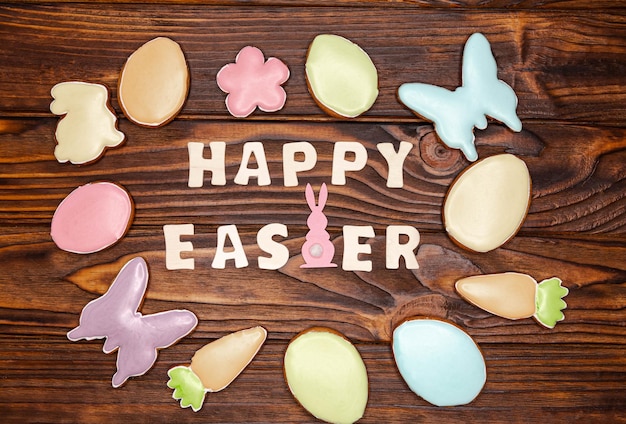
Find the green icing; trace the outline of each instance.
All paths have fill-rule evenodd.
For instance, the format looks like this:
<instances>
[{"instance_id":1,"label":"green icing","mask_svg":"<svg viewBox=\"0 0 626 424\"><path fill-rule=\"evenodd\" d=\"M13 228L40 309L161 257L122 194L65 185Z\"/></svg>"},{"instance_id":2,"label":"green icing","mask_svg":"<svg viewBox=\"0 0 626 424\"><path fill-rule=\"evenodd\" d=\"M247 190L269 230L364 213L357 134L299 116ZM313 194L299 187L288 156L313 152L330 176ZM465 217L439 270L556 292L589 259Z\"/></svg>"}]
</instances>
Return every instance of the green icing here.
<instances>
[{"instance_id":1,"label":"green icing","mask_svg":"<svg viewBox=\"0 0 626 424\"><path fill-rule=\"evenodd\" d=\"M353 118L367 111L374 103L378 95L378 74L375 66L365 51L351 41L339 36L330 34L322 34L317 36L310 45L305 66L309 87L317 101L333 112L344 117Z\"/></svg>"},{"instance_id":2,"label":"green icing","mask_svg":"<svg viewBox=\"0 0 626 424\"><path fill-rule=\"evenodd\" d=\"M536 303L536 312L534 316L541 324L549 328L554 328L557 322L564 319L564 315L561 311L567 307L566 303L561 299L569 293L567 288L561 285L562 281L557 276L543 281L537 286Z\"/></svg>"},{"instance_id":3,"label":"green icing","mask_svg":"<svg viewBox=\"0 0 626 424\"><path fill-rule=\"evenodd\" d=\"M181 401L179 402L182 408L191 407L195 413L202 407L206 391L201 381L198 377L189 367L183 366L178 366L168 370L168 375L171 379L166 383L169 388L174 389L173 398Z\"/></svg>"}]
</instances>

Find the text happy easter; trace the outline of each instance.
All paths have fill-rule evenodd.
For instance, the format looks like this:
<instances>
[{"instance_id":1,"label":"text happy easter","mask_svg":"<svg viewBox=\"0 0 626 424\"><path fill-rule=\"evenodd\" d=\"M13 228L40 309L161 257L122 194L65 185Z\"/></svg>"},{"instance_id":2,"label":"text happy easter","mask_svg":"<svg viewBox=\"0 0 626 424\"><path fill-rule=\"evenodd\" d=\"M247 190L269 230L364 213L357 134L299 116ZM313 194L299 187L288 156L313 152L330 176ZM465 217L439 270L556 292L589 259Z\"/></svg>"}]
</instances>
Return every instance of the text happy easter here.
<instances>
[{"instance_id":1,"label":"text happy easter","mask_svg":"<svg viewBox=\"0 0 626 424\"><path fill-rule=\"evenodd\" d=\"M309 230L302 248L303 268L337 267L333 261L334 247L325 228L328 222L323 212L328 194L325 184L315 193L308 184L306 190L306 202L311 210L307 223ZM199 188L207 184L218 186L226 185L226 164L227 142L215 141L210 143L188 142L189 165L188 188ZM401 261L408 270L419 268L414 252L420 241L419 231L412 226L400 225L388 225L385 232L385 260L387 269L399 269ZM367 257L371 252L371 246L365 241L376 236L373 226L344 225L342 229L343 237L343 252L341 268L346 271L372 271L372 262ZM166 269L171 270L194 269L193 242L186 239L194 235L194 224L177 224L163 226L166 252ZM233 180L233 184L242 185L255 184L266 187L272 183L263 142L244 142L239 168ZM257 246L265 254L257 258L259 269L276 270L286 265L289 258L289 249L274 238L289 236L287 225L279 223L267 223L257 233ZM282 145L283 184L287 187L299 186L298 173L312 170L317 165L317 151L310 142L289 142ZM331 185L346 185L346 173L360 171L366 166L368 159L367 149L359 142L338 141L334 143L332 161ZM237 269L249 266L248 257L241 242L236 225L222 225L217 228L217 243L211 267L217 269L224 269L230 261ZM397 150L392 143L377 143L377 150L386 162L388 171L386 185L390 188L403 188L403 163L413 147L413 143L401 141Z\"/></svg>"}]
</instances>

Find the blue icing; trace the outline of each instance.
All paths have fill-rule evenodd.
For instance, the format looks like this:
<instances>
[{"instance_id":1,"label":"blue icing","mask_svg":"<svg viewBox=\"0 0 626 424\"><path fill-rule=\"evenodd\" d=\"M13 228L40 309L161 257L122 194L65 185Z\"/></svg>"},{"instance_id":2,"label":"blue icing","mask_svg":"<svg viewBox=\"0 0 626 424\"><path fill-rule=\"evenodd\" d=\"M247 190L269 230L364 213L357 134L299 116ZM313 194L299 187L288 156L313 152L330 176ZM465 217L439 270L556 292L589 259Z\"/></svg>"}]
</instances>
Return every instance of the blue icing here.
<instances>
[{"instance_id":1,"label":"blue icing","mask_svg":"<svg viewBox=\"0 0 626 424\"><path fill-rule=\"evenodd\" d=\"M481 392L486 380L486 371L484 359L477 345L469 335L453 325L443 321L426 319L416 319L402 323L393 332L393 353L400 373L412 391L427 401L438 406L448 406L463 405L472 401Z\"/></svg>"},{"instance_id":2,"label":"blue icing","mask_svg":"<svg viewBox=\"0 0 626 424\"><path fill-rule=\"evenodd\" d=\"M462 71L462 86L453 91L441 87L419 83L403 83L398 90L399 101L421 116L434 122L436 132L444 143L451 148L461 149L469 161L475 161L478 157L475 146L473 128L485 129L487 125L487 115L503 123L516 132L521 131L522 125L516 114L518 100L512 88L497 77L497 66L488 41L482 34L476 33L469 37L464 49Z\"/></svg>"}]
</instances>

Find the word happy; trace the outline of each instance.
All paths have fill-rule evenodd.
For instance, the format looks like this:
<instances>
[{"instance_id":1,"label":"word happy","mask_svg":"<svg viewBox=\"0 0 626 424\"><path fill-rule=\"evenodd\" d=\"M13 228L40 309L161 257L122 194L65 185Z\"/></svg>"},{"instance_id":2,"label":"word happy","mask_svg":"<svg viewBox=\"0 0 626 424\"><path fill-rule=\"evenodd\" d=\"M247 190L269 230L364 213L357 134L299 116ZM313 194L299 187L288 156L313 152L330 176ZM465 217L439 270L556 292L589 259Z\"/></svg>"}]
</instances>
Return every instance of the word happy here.
<instances>
[{"instance_id":1,"label":"word happy","mask_svg":"<svg viewBox=\"0 0 626 424\"><path fill-rule=\"evenodd\" d=\"M307 223L309 229L302 250L302 256L306 262L301 268L316 268L337 266L330 262L335 249L325 228L328 221L322 211L328 194L325 183L321 189L317 203L311 186L307 186L306 200L311 210ZM203 187L206 173L210 173L210 185L222 186L226 184L226 142L209 142L210 158L205 157L205 143L188 142L189 164L188 188ZM407 269L419 268L414 252L420 242L420 234L414 227L403 225L389 225L385 232L385 263L387 269L399 269L401 257ZM346 271L372 271L372 261L363 257L371 253L371 245L361 242L376 236L373 226L343 225L343 242L342 269ZM194 248L192 241L181 241L182 236L187 238L195 234L193 224L163 225L166 253L166 268L170 270L195 269L195 261L191 254ZM266 255L258 256L257 263L260 269L275 270L285 266L289 259L289 249L273 238L289 236L287 225L279 223L271 223L262 227L257 233L257 246ZM211 268L224 269L230 260L237 269L249 266L249 261L235 224L217 227L217 242ZM248 185L251 179L256 179L258 186L271 185L271 178L262 142L245 142L239 169L233 180L235 184ZM291 142L283 145L283 175L284 187L298 186L298 173L312 170L317 162L317 153L313 145L307 142ZM368 157L364 146L357 142L334 142L331 185L345 185L347 172L358 172L366 166ZM403 140L396 151L392 143L378 143L377 148L388 164L387 188L403 188L403 163L414 145ZM330 255L325 264L320 264L321 257ZM249 168L249 163L254 163L257 167Z\"/></svg>"}]
</instances>

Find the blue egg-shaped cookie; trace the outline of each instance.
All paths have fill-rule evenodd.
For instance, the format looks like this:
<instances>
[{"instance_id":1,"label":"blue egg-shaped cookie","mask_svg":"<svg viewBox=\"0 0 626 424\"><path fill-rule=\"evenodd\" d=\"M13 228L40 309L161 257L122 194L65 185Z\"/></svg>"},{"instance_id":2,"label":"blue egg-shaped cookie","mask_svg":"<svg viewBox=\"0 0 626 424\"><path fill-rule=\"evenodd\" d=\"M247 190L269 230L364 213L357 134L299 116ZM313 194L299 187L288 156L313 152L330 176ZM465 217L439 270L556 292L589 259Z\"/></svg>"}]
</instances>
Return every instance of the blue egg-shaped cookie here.
<instances>
[{"instance_id":1,"label":"blue egg-shaped cookie","mask_svg":"<svg viewBox=\"0 0 626 424\"><path fill-rule=\"evenodd\" d=\"M484 359L477 345L469 335L454 325L440 320L428 319L414 319L402 323L393 332L393 351L395 360L400 373L412 391L427 401L437 406L450 406L463 405L472 402L483 388L486 380L486 369Z\"/></svg>"}]
</instances>

